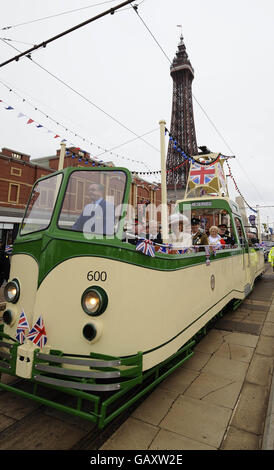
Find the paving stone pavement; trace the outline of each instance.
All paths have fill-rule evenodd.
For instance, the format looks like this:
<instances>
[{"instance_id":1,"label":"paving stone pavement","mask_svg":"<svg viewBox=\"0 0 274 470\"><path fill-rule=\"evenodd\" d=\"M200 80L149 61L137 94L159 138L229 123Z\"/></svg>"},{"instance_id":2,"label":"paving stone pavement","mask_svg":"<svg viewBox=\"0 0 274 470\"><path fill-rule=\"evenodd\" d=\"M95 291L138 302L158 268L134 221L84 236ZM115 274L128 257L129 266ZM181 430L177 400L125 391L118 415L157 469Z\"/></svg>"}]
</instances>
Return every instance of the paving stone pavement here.
<instances>
[{"instance_id":1,"label":"paving stone pavement","mask_svg":"<svg viewBox=\"0 0 274 470\"><path fill-rule=\"evenodd\" d=\"M217 322L213 329L194 348L194 354L184 365L165 380L132 414L128 419L102 446L101 450L260 450L274 450L274 386L272 382L274 362L274 274L269 269L262 280L258 280L253 291L238 310L230 312Z\"/></svg>"},{"instance_id":2,"label":"paving stone pavement","mask_svg":"<svg viewBox=\"0 0 274 470\"><path fill-rule=\"evenodd\" d=\"M262 280L258 280L253 291L238 310L226 314L194 348L194 355L181 367L160 384L107 440L101 445L100 450L249 450L274 449L274 387L272 383L274 362L274 274L269 269ZM91 438L97 431L93 424L79 418L74 417L5 391L0 391L0 450L33 449L45 450L94 449L90 444ZM11 379L3 375L3 380L7 382ZM47 395L56 393L47 391Z\"/></svg>"}]
</instances>

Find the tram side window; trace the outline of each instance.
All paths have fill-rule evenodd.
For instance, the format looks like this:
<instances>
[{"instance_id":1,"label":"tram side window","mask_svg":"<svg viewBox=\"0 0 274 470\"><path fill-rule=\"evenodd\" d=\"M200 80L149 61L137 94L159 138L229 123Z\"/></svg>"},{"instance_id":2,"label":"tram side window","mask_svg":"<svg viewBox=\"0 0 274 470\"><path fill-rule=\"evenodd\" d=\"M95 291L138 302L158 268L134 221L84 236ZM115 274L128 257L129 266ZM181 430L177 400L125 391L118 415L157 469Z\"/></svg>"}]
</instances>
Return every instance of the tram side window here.
<instances>
[{"instance_id":1,"label":"tram side window","mask_svg":"<svg viewBox=\"0 0 274 470\"><path fill-rule=\"evenodd\" d=\"M21 228L20 235L24 235L46 229L50 223L59 189L62 181L62 175L58 174L37 182L33 188L22 223Z\"/></svg>"},{"instance_id":2,"label":"tram side window","mask_svg":"<svg viewBox=\"0 0 274 470\"><path fill-rule=\"evenodd\" d=\"M229 212L227 210L218 208L208 208L198 209L192 207L191 218L198 218L200 221L200 230L204 232L208 237L210 233L209 231L212 226L217 226L219 236L224 240L225 244L223 247L230 248L234 247L236 238L235 235Z\"/></svg>"},{"instance_id":3,"label":"tram side window","mask_svg":"<svg viewBox=\"0 0 274 470\"><path fill-rule=\"evenodd\" d=\"M240 245L244 245L246 241L244 232L240 219L237 217L235 217L235 224L238 237Z\"/></svg>"}]
</instances>

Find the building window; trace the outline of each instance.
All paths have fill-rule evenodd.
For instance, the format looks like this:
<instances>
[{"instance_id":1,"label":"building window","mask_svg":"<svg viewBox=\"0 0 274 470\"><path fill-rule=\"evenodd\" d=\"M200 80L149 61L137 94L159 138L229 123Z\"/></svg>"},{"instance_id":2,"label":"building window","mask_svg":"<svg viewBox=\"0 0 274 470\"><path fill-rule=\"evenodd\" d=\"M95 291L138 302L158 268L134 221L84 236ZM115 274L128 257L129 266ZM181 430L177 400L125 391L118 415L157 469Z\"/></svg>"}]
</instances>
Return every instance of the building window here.
<instances>
[{"instance_id":1,"label":"building window","mask_svg":"<svg viewBox=\"0 0 274 470\"><path fill-rule=\"evenodd\" d=\"M20 177L22 174L22 170L18 168L12 167L11 168L11 175L18 176Z\"/></svg>"},{"instance_id":2,"label":"building window","mask_svg":"<svg viewBox=\"0 0 274 470\"><path fill-rule=\"evenodd\" d=\"M9 186L8 198L8 202L17 203L18 203L19 199L20 184L16 184L10 183Z\"/></svg>"},{"instance_id":3,"label":"building window","mask_svg":"<svg viewBox=\"0 0 274 470\"><path fill-rule=\"evenodd\" d=\"M23 157L21 155L16 153L12 152L12 157L17 159L21 159Z\"/></svg>"}]
</instances>

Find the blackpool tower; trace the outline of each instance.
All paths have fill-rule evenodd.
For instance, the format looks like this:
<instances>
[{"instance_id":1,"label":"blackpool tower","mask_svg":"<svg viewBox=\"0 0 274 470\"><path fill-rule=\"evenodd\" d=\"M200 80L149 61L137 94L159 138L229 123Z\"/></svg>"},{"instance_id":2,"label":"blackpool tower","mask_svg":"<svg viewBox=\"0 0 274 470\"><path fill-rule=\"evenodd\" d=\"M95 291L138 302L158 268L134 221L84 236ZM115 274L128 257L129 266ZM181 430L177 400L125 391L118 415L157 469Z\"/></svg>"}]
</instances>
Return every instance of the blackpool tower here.
<instances>
[{"instance_id":1,"label":"blackpool tower","mask_svg":"<svg viewBox=\"0 0 274 470\"><path fill-rule=\"evenodd\" d=\"M173 80L173 95L170 133L177 142L180 147L188 156L198 155L193 111L192 92L192 83L194 76L194 70L188 57L182 34L177 52L170 69L170 73ZM167 196L169 201L173 201L183 198L186 186L189 169L189 164L187 163L177 170L167 172ZM182 158L179 152L174 147L174 141L170 141L168 147L166 169L173 169L182 163Z\"/></svg>"}]
</instances>

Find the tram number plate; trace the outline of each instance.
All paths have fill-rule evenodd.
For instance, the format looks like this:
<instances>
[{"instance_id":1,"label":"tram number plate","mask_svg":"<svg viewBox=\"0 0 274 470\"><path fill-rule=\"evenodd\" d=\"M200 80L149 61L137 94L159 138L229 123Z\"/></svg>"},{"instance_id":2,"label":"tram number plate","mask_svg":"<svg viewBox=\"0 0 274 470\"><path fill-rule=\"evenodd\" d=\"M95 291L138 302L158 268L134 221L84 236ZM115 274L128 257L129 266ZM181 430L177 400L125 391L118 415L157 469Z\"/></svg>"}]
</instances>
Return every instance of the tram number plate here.
<instances>
[{"instance_id":1,"label":"tram number plate","mask_svg":"<svg viewBox=\"0 0 274 470\"><path fill-rule=\"evenodd\" d=\"M107 279L107 272L105 271L89 271L87 274L87 280L90 281L94 281L99 282L97 281L105 282Z\"/></svg>"}]
</instances>

